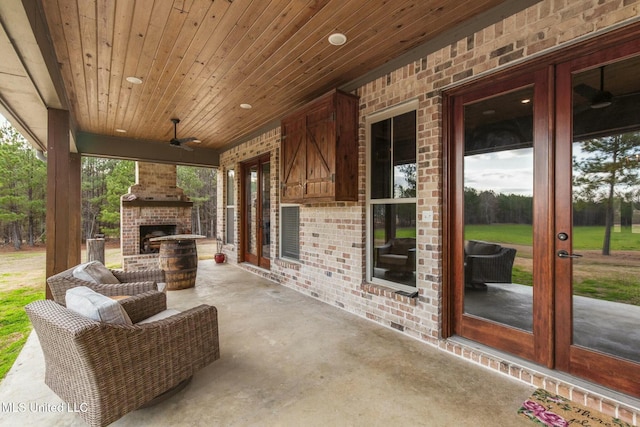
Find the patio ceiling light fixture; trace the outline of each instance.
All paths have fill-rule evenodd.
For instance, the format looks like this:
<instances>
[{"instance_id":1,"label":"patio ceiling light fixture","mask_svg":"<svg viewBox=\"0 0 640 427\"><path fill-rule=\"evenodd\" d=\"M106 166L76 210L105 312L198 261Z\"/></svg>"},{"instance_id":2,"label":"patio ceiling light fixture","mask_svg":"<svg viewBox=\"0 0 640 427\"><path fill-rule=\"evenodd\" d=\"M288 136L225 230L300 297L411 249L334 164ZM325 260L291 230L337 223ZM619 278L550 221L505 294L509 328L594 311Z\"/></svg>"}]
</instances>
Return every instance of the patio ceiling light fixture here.
<instances>
[{"instance_id":1,"label":"patio ceiling light fixture","mask_svg":"<svg viewBox=\"0 0 640 427\"><path fill-rule=\"evenodd\" d=\"M347 39L347 38L344 34L340 33L332 33L328 38L329 43L336 46L340 46L346 43Z\"/></svg>"},{"instance_id":2,"label":"patio ceiling light fixture","mask_svg":"<svg viewBox=\"0 0 640 427\"><path fill-rule=\"evenodd\" d=\"M115 132L120 133L125 133L128 131L126 130L121 128L117 128L116 130L115 128Z\"/></svg>"},{"instance_id":3,"label":"patio ceiling light fixture","mask_svg":"<svg viewBox=\"0 0 640 427\"><path fill-rule=\"evenodd\" d=\"M252 105L247 103L244 103L240 104L240 106L242 109L251 109L252 107Z\"/></svg>"}]
</instances>

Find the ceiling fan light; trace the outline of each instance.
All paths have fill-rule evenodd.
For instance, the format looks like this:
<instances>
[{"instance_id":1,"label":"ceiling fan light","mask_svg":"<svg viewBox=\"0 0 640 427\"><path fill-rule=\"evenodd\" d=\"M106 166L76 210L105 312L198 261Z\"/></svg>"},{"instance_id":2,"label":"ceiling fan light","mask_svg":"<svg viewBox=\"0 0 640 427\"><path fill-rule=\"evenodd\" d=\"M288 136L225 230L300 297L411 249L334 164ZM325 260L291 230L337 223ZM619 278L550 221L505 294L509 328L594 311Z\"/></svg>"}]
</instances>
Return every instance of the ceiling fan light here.
<instances>
[{"instance_id":1,"label":"ceiling fan light","mask_svg":"<svg viewBox=\"0 0 640 427\"><path fill-rule=\"evenodd\" d=\"M608 107L612 104L612 100L613 96L610 92L602 92L595 96L590 104L590 108L595 109L600 109Z\"/></svg>"}]
</instances>

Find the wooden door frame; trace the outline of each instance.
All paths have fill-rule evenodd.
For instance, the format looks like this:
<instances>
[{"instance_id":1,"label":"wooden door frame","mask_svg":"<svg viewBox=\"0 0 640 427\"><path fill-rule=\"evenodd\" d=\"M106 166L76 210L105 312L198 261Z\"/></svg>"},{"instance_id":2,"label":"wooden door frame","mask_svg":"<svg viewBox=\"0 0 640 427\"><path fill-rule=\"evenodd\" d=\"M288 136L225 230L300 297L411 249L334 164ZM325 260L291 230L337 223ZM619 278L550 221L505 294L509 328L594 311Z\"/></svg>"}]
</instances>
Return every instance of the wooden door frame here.
<instances>
[{"instance_id":1,"label":"wooden door frame","mask_svg":"<svg viewBox=\"0 0 640 427\"><path fill-rule=\"evenodd\" d=\"M257 246L258 254L254 260L254 255L247 253L247 241L249 229L246 219L247 209L247 185L246 175L249 168L254 165L258 165L258 194L261 194L261 165L267 163L271 163L270 158L270 154L266 154L250 159L241 163L240 168L241 172L240 181L240 228L240 258L242 262L248 262L257 266L270 269L270 260L262 255L262 233L257 233ZM262 203L257 203L256 215L262 222Z\"/></svg>"}]
</instances>

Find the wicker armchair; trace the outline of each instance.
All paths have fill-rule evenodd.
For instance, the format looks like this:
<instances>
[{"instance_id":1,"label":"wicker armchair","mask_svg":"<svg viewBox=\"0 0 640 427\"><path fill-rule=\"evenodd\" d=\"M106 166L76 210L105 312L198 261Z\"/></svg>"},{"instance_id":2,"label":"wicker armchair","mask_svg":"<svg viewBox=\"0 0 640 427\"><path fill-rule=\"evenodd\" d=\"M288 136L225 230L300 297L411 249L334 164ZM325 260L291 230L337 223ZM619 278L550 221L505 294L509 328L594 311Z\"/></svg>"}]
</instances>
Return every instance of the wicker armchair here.
<instances>
[{"instance_id":1,"label":"wicker armchair","mask_svg":"<svg viewBox=\"0 0 640 427\"><path fill-rule=\"evenodd\" d=\"M111 269L108 270L122 283L118 284L97 284L74 277L73 272L76 266L47 278L47 283L51 291L54 301L66 307L65 295L67 290L79 286L86 286L104 295L110 296L121 295L133 295L152 290L158 290L157 283L165 283L165 272L160 269L131 271L126 271Z\"/></svg>"},{"instance_id":2,"label":"wicker armchair","mask_svg":"<svg viewBox=\"0 0 640 427\"><path fill-rule=\"evenodd\" d=\"M473 288L486 288L486 283L511 283L512 279L512 271L516 253L516 249L504 247L498 244L488 242L469 240L465 246L465 284Z\"/></svg>"},{"instance_id":3,"label":"wicker armchair","mask_svg":"<svg viewBox=\"0 0 640 427\"><path fill-rule=\"evenodd\" d=\"M389 240L386 244L375 248L376 254L376 262L375 267L387 269L390 272L399 272L405 274L409 274L416 271L416 238L394 238Z\"/></svg>"},{"instance_id":4,"label":"wicker armchair","mask_svg":"<svg viewBox=\"0 0 640 427\"><path fill-rule=\"evenodd\" d=\"M158 396L189 380L195 371L206 366L220 357L216 307L202 305L155 322L132 326L116 325L95 321L74 312L51 300L40 300L28 304L25 308L37 334L44 354L46 368L45 382L61 399L74 407L83 409L77 413L91 426L102 426L110 424L130 412L148 403ZM137 304L124 305L132 321L137 322L141 317L160 312L166 308L166 295L157 291L147 292L146 298L137 298Z\"/></svg>"}]
</instances>

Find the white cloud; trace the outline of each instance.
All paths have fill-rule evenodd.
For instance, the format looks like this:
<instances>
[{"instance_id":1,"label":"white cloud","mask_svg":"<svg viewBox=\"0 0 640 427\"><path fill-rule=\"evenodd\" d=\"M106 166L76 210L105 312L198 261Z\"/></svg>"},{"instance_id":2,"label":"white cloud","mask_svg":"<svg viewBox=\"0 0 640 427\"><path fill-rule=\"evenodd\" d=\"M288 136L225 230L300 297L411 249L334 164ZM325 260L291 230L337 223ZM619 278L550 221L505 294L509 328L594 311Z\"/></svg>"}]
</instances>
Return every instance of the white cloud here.
<instances>
[{"instance_id":1,"label":"white cloud","mask_svg":"<svg viewBox=\"0 0 640 427\"><path fill-rule=\"evenodd\" d=\"M488 190L504 194L533 195L533 148L524 148L526 149L511 150L465 157L464 169L465 187L470 187L480 191Z\"/></svg>"}]
</instances>

